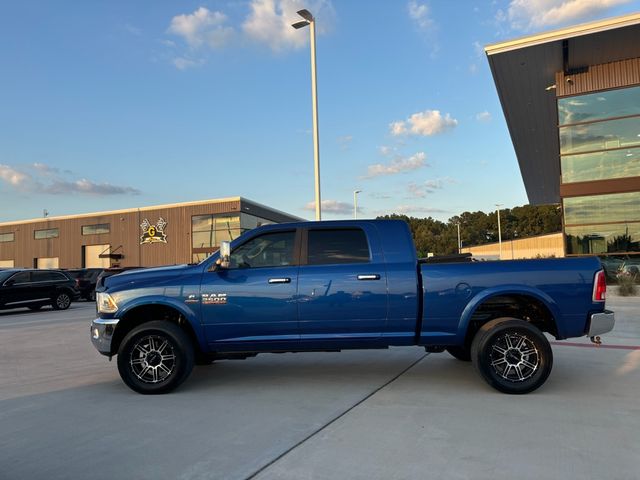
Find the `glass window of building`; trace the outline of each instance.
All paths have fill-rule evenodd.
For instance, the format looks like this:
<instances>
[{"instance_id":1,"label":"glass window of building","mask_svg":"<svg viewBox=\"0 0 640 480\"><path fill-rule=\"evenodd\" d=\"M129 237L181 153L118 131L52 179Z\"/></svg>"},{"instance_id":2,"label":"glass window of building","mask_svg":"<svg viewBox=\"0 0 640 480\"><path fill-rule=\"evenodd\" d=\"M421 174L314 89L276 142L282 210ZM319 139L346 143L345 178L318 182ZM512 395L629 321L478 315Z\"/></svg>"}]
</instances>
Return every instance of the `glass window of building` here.
<instances>
[{"instance_id":1,"label":"glass window of building","mask_svg":"<svg viewBox=\"0 0 640 480\"><path fill-rule=\"evenodd\" d=\"M214 214L192 216L192 258L194 262L200 262L216 251L222 241L230 241L240 236L242 232L240 225L240 216L222 216Z\"/></svg>"},{"instance_id":2,"label":"glass window of building","mask_svg":"<svg viewBox=\"0 0 640 480\"><path fill-rule=\"evenodd\" d=\"M640 86L636 86L558 99L559 130L562 178L563 183L580 182L640 176Z\"/></svg>"},{"instance_id":3,"label":"glass window of building","mask_svg":"<svg viewBox=\"0 0 640 480\"><path fill-rule=\"evenodd\" d=\"M34 230L34 238L37 239L41 239L58 238L59 234L59 229L57 228L54 228L50 229Z\"/></svg>"},{"instance_id":4,"label":"glass window of building","mask_svg":"<svg viewBox=\"0 0 640 480\"><path fill-rule=\"evenodd\" d=\"M11 242L13 242L15 239L15 234L12 232L8 233L0 233L0 243Z\"/></svg>"},{"instance_id":5,"label":"glass window of building","mask_svg":"<svg viewBox=\"0 0 640 480\"><path fill-rule=\"evenodd\" d=\"M82 226L82 235L86 235L103 234L110 233L110 224L107 223L105 224L86 225Z\"/></svg>"},{"instance_id":6,"label":"glass window of building","mask_svg":"<svg viewBox=\"0 0 640 480\"><path fill-rule=\"evenodd\" d=\"M566 254L603 254L629 252L640 252L640 209L636 206L640 205L640 192L623 193L564 198L563 203L566 244Z\"/></svg>"}]
</instances>

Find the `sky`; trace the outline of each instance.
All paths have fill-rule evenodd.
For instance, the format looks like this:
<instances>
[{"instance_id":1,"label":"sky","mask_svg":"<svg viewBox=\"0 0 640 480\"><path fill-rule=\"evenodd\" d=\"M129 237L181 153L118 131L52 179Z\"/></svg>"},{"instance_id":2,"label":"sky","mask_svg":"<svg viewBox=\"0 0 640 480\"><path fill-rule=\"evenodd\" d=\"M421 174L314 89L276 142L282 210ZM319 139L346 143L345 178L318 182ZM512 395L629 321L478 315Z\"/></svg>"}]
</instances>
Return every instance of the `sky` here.
<instances>
[{"instance_id":1,"label":"sky","mask_svg":"<svg viewBox=\"0 0 640 480\"><path fill-rule=\"evenodd\" d=\"M526 204L527 197L483 47L504 40L640 10L640 0L428 0L246 0L172 1L156 0L93 2L1 1L0 13L0 222L42 217L45 209L53 216L236 196L241 196L303 218L314 219L314 192L309 29L294 30L290 24L301 19L294 12L305 7L316 16L321 187L323 219L350 218L353 214L353 190L363 191L358 195L359 217L367 218L394 213L445 220L464 211L490 211L499 203L506 208Z\"/></svg>"}]
</instances>

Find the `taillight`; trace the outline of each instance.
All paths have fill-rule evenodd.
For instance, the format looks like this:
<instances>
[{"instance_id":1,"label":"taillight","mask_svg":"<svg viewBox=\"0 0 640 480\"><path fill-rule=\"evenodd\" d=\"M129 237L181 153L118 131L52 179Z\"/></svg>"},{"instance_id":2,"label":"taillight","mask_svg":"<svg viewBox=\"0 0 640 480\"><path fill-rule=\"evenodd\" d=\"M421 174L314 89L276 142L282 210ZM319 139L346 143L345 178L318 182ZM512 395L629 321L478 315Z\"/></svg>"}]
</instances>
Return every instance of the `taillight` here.
<instances>
[{"instance_id":1,"label":"taillight","mask_svg":"<svg viewBox=\"0 0 640 480\"><path fill-rule=\"evenodd\" d=\"M604 302L606 298L606 280L604 271L601 270L596 273L594 281L593 296L593 302Z\"/></svg>"}]
</instances>

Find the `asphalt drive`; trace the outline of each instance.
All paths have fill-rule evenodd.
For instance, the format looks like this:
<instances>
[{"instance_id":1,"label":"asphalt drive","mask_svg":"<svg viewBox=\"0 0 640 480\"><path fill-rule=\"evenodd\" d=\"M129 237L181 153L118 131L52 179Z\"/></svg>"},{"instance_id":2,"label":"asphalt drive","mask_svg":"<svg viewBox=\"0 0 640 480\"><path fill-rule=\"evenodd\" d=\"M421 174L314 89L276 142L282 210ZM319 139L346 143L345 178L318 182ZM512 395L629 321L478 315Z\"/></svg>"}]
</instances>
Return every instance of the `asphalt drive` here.
<instances>
[{"instance_id":1,"label":"asphalt drive","mask_svg":"<svg viewBox=\"0 0 640 480\"><path fill-rule=\"evenodd\" d=\"M92 303L74 303L69 311L0 312L0 480L77 479L413 479L436 478L471 479L603 479L640 479L640 304L640 298L611 298L607 305L618 314L615 332L603 337L604 347L586 346L554 345L554 370L544 387L524 397L499 394L480 380L471 366L443 354L427 354L417 347L335 353L269 354L242 361L224 361L195 369L190 379L176 392L162 396L144 396L133 393L119 379L115 364L96 353L89 341L89 322L95 311Z\"/></svg>"}]
</instances>

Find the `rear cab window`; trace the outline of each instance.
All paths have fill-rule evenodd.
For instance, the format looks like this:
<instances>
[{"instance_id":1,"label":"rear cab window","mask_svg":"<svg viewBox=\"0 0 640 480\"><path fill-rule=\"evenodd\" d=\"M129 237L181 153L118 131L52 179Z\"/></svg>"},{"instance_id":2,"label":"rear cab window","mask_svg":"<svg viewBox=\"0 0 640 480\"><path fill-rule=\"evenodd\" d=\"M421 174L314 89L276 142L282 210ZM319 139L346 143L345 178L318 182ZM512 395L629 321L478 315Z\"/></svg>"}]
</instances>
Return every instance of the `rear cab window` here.
<instances>
[{"instance_id":1,"label":"rear cab window","mask_svg":"<svg viewBox=\"0 0 640 480\"><path fill-rule=\"evenodd\" d=\"M307 234L307 265L314 265L345 264L360 263L369 263L371 258L369 246L365 232L359 228L346 228L342 229L310 229Z\"/></svg>"}]
</instances>

